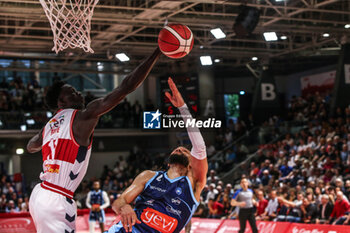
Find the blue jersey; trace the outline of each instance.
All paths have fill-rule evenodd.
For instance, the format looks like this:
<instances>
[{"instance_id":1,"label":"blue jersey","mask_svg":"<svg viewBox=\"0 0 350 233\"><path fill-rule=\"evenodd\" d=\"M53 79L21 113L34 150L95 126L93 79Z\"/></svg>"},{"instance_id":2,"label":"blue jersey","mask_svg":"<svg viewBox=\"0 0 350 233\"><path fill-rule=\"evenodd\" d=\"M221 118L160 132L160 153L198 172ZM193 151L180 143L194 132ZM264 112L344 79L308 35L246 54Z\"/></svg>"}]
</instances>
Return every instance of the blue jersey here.
<instances>
[{"instance_id":1,"label":"blue jersey","mask_svg":"<svg viewBox=\"0 0 350 233\"><path fill-rule=\"evenodd\" d=\"M104 204L103 195L102 190L97 190L99 191L92 190L90 193L90 203L91 205L95 204L99 204L100 205Z\"/></svg>"},{"instance_id":2,"label":"blue jersey","mask_svg":"<svg viewBox=\"0 0 350 233\"><path fill-rule=\"evenodd\" d=\"M173 179L170 179L165 172L161 171L156 173L156 175L148 181L142 193L137 197L135 207L135 212L138 218L142 223L134 225L132 233L145 233L143 232L152 233L178 233L184 228L192 216L199 204L197 200L195 199L191 183L188 177L184 176ZM124 233L125 231L120 223L111 228L108 232L111 233Z\"/></svg>"}]
</instances>

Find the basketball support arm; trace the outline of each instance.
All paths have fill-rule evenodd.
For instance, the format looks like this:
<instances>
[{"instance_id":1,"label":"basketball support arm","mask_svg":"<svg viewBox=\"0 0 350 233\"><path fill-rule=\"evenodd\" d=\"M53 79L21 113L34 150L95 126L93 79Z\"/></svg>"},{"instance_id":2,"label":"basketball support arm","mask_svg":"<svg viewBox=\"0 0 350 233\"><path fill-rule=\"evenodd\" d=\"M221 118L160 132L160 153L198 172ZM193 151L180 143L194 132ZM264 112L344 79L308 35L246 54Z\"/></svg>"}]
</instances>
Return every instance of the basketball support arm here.
<instances>
[{"instance_id":1,"label":"basketball support arm","mask_svg":"<svg viewBox=\"0 0 350 233\"><path fill-rule=\"evenodd\" d=\"M195 125L194 127L188 128L187 129L188 134L191 142L192 144L191 155L196 158L196 159L201 160L205 159L207 156L205 143L200 131ZM186 104L184 104L184 105L178 108L185 123L188 121L192 121L193 119L191 114Z\"/></svg>"}]
</instances>

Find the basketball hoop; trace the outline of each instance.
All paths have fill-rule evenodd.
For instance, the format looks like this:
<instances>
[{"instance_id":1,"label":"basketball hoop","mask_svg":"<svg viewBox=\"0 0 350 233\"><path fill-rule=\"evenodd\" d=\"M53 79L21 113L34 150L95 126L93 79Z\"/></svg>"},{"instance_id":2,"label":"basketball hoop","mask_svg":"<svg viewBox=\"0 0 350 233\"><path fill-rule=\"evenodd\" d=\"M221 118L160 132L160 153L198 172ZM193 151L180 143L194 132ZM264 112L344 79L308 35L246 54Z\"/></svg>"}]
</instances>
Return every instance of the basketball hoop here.
<instances>
[{"instance_id":1,"label":"basketball hoop","mask_svg":"<svg viewBox=\"0 0 350 233\"><path fill-rule=\"evenodd\" d=\"M95 7L99 0L39 0L41 4L44 9L46 15L50 22L51 27L53 34L54 47L51 49L57 53L68 48L80 48L87 52L95 53L90 47L91 43L90 33L91 25L91 20L93 13Z\"/></svg>"}]
</instances>

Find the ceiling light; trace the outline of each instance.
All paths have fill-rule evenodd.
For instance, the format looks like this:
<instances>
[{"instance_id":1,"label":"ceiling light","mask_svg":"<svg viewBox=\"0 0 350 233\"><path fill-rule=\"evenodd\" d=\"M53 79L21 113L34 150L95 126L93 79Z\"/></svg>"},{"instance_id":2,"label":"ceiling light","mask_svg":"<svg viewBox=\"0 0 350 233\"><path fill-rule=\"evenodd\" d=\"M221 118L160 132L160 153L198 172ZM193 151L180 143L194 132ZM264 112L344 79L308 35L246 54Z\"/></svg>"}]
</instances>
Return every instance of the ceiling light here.
<instances>
[{"instance_id":1,"label":"ceiling light","mask_svg":"<svg viewBox=\"0 0 350 233\"><path fill-rule=\"evenodd\" d=\"M245 90L244 92L243 90L239 92L241 94L239 95L244 95L245 94Z\"/></svg>"},{"instance_id":2,"label":"ceiling light","mask_svg":"<svg viewBox=\"0 0 350 233\"><path fill-rule=\"evenodd\" d=\"M16 150L16 154L19 155L23 154L24 153L24 149L22 148L17 148Z\"/></svg>"},{"instance_id":3,"label":"ceiling light","mask_svg":"<svg viewBox=\"0 0 350 233\"><path fill-rule=\"evenodd\" d=\"M130 58L124 53L120 53L115 55L117 59L118 59L122 62L125 62L130 60Z\"/></svg>"},{"instance_id":4,"label":"ceiling light","mask_svg":"<svg viewBox=\"0 0 350 233\"><path fill-rule=\"evenodd\" d=\"M218 63L222 60L218 59L215 59L214 62L216 63Z\"/></svg>"},{"instance_id":5,"label":"ceiling light","mask_svg":"<svg viewBox=\"0 0 350 233\"><path fill-rule=\"evenodd\" d=\"M203 49L205 47L202 45L201 44L200 49Z\"/></svg>"},{"instance_id":6,"label":"ceiling light","mask_svg":"<svg viewBox=\"0 0 350 233\"><path fill-rule=\"evenodd\" d=\"M344 28L349 29L350 28L350 24L346 24L344 27Z\"/></svg>"},{"instance_id":7,"label":"ceiling light","mask_svg":"<svg viewBox=\"0 0 350 233\"><path fill-rule=\"evenodd\" d=\"M286 40L287 38L287 36L281 36L280 39L282 40Z\"/></svg>"},{"instance_id":8,"label":"ceiling light","mask_svg":"<svg viewBox=\"0 0 350 233\"><path fill-rule=\"evenodd\" d=\"M34 125L35 123L34 119L27 119L26 122L28 125Z\"/></svg>"},{"instance_id":9,"label":"ceiling light","mask_svg":"<svg viewBox=\"0 0 350 233\"><path fill-rule=\"evenodd\" d=\"M205 66L212 65L212 61L211 56L202 56L200 57L201 63L204 67Z\"/></svg>"},{"instance_id":10,"label":"ceiling light","mask_svg":"<svg viewBox=\"0 0 350 233\"><path fill-rule=\"evenodd\" d=\"M27 130L27 126L25 125L21 125L20 127L21 131L26 131Z\"/></svg>"},{"instance_id":11,"label":"ceiling light","mask_svg":"<svg viewBox=\"0 0 350 233\"><path fill-rule=\"evenodd\" d=\"M266 41L277 41L278 38L275 32L266 32L263 34Z\"/></svg>"},{"instance_id":12,"label":"ceiling light","mask_svg":"<svg viewBox=\"0 0 350 233\"><path fill-rule=\"evenodd\" d=\"M329 37L331 35L329 33L325 33L324 32L323 37Z\"/></svg>"},{"instance_id":13,"label":"ceiling light","mask_svg":"<svg viewBox=\"0 0 350 233\"><path fill-rule=\"evenodd\" d=\"M226 34L219 28L214 29L210 30L210 31L216 39L222 39L226 37Z\"/></svg>"},{"instance_id":14,"label":"ceiling light","mask_svg":"<svg viewBox=\"0 0 350 233\"><path fill-rule=\"evenodd\" d=\"M285 0L274 0L277 2L283 2Z\"/></svg>"},{"instance_id":15,"label":"ceiling light","mask_svg":"<svg viewBox=\"0 0 350 233\"><path fill-rule=\"evenodd\" d=\"M47 118L51 118L53 115L51 112L47 111L46 114Z\"/></svg>"},{"instance_id":16,"label":"ceiling light","mask_svg":"<svg viewBox=\"0 0 350 233\"><path fill-rule=\"evenodd\" d=\"M251 57L252 61L257 61L258 59L258 57L252 57L252 59Z\"/></svg>"}]
</instances>

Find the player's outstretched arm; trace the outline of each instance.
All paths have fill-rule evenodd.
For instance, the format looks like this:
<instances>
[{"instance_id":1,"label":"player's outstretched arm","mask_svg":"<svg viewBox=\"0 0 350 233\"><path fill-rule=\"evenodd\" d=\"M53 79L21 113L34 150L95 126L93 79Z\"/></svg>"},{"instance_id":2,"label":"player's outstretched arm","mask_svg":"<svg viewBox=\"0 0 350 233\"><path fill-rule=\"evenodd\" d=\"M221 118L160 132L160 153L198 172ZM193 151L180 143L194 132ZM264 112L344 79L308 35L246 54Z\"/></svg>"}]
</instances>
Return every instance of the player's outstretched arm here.
<instances>
[{"instance_id":1,"label":"player's outstretched arm","mask_svg":"<svg viewBox=\"0 0 350 233\"><path fill-rule=\"evenodd\" d=\"M191 160L192 172L194 181L195 189L195 195L197 200L200 200L200 194L204 187L206 183L206 177L208 169L208 165L206 151L206 146L200 131L196 126L192 128L187 128L187 131L192 144L192 148L191 153L192 157ZM164 93L174 106L178 108L185 122L192 120L192 116L189 110L175 84L171 78L169 78L168 83L172 93L172 95L168 92Z\"/></svg>"},{"instance_id":2,"label":"player's outstretched arm","mask_svg":"<svg viewBox=\"0 0 350 233\"><path fill-rule=\"evenodd\" d=\"M30 153L35 153L41 150L42 148L42 135L43 129L41 129L40 132L30 139L27 145L27 151Z\"/></svg>"},{"instance_id":3,"label":"player's outstretched arm","mask_svg":"<svg viewBox=\"0 0 350 233\"><path fill-rule=\"evenodd\" d=\"M136 224L136 223L140 223L133 209L130 205L136 198L144 189L146 184L156 173L148 170L141 173L137 176L133 182L122 194L117 200L113 202L112 207L112 208L116 213L121 215L121 221L126 232L131 232L132 230L132 226Z\"/></svg>"},{"instance_id":4,"label":"player's outstretched arm","mask_svg":"<svg viewBox=\"0 0 350 233\"><path fill-rule=\"evenodd\" d=\"M131 73L122 81L121 85L116 88L110 93L104 97L95 100L88 104L85 110L82 111L82 117L86 117L88 119L96 118L111 110L123 100L128 94L132 92L138 87L139 87L146 78L155 64L161 54L160 48L157 48L150 57L149 57L144 61Z\"/></svg>"}]
</instances>

